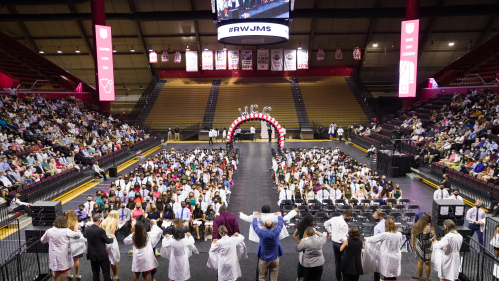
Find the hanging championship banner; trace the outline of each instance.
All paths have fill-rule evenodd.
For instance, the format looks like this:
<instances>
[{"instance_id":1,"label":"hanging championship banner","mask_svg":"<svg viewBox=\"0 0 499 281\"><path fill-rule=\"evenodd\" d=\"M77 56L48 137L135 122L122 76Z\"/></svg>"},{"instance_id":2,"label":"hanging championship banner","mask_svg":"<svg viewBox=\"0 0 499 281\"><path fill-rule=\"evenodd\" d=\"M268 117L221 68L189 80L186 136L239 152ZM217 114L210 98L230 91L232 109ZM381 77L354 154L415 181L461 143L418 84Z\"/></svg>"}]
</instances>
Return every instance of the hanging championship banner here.
<instances>
[{"instance_id":1,"label":"hanging championship banner","mask_svg":"<svg viewBox=\"0 0 499 281\"><path fill-rule=\"evenodd\" d=\"M335 51L335 60L338 60L336 61L342 60L343 56L342 49L337 47Z\"/></svg>"},{"instance_id":2,"label":"hanging championship banner","mask_svg":"<svg viewBox=\"0 0 499 281\"><path fill-rule=\"evenodd\" d=\"M164 63L168 63L169 61L169 52L167 51L162 51L161 56L161 62Z\"/></svg>"},{"instance_id":3,"label":"hanging championship banner","mask_svg":"<svg viewBox=\"0 0 499 281\"><path fill-rule=\"evenodd\" d=\"M224 50L220 50L216 51L216 70L226 70L227 68L227 60L226 51Z\"/></svg>"},{"instance_id":4,"label":"hanging championship banner","mask_svg":"<svg viewBox=\"0 0 499 281\"><path fill-rule=\"evenodd\" d=\"M318 49L317 52L317 61L324 61L325 59L325 53L324 49Z\"/></svg>"},{"instance_id":5,"label":"hanging championship banner","mask_svg":"<svg viewBox=\"0 0 499 281\"><path fill-rule=\"evenodd\" d=\"M353 59L356 60L361 60L361 51L359 47L355 47L353 50Z\"/></svg>"},{"instance_id":6,"label":"hanging championship banner","mask_svg":"<svg viewBox=\"0 0 499 281\"><path fill-rule=\"evenodd\" d=\"M157 52L155 51L153 51L149 53L149 63L157 63L158 61Z\"/></svg>"},{"instance_id":7,"label":"hanging championship banner","mask_svg":"<svg viewBox=\"0 0 499 281\"><path fill-rule=\"evenodd\" d=\"M308 60L309 58L308 49L300 49L298 50L297 51L297 69L309 69Z\"/></svg>"},{"instance_id":8,"label":"hanging championship banner","mask_svg":"<svg viewBox=\"0 0 499 281\"><path fill-rule=\"evenodd\" d=\"M271 70L274 71L283 71L283 49L272 49L271 52Z\"/></svg>"},{"instance_id":9,"label":"hanging championship banner","mask_svg":"<svg viewBox=\"0 0 499 281\"><path fill-rule=\"evenodd\" d=\"M202 70L213 70L213 51L209 50L203 50L202 53Z\"/></svg>"},{"instance_id":10,"label":"hanging championship banner","mask_svg":"<svg viewBox=\"0 0 499 281\"><path fill-rule=\"evenodd\" d=\"M176 50L178 51L174 51L174 63L181 63L182 51Z\"/></svg>"},{"instance_id":11,"label":"hanging championship banner","mask_svg":"<svg viewBox=\"0 0 499 281\"><path fill-rule=\"evenodd\" d=\"M287 71L296 71L296 50L292 49L294 50L284 50L284 70Z\"/></svg>"},{"instance_id":12,"label":"hanging championship banner","mask_svg":"<svg viewBox=\"0 0 499 281\"><path fill-rule=\"evenodd\" d=\"M261 49L259 50L257 50L257 69L260 70L269 70L269 50L265 50Z\"/></svg>"},{"instance_id":13,"label":"hanging championship banner","mask_svg":"<svg viewBox=\"0 0 499 281\"><path fill-rule=\"evenodd\" d=\"M186 51L185 56L186 54L186 71L189 72L197 72L198 70L198 55L197 51Z\"/></svg>"},{"instance_id":14,"label":"hanging championship banner","mask_svg":"<svg viewBox=\"0 0 499 281\"><path fill-rule=\"evenodd\" d=\"M239 69L239 55L238 50L229 50L228 55L229 70L235 70Z\"/></svg>"},{"instance_id":15,"label":"hanging championship banner","mask_svg":"<svg viewBox=\"0 0 499 281\"><path fill-rule=\"evenodd\" d=\"M252 54L252 50L241 50L241 69L244 70L252 70L252 61L253 63Z\"/></svg>"}]
</instances>

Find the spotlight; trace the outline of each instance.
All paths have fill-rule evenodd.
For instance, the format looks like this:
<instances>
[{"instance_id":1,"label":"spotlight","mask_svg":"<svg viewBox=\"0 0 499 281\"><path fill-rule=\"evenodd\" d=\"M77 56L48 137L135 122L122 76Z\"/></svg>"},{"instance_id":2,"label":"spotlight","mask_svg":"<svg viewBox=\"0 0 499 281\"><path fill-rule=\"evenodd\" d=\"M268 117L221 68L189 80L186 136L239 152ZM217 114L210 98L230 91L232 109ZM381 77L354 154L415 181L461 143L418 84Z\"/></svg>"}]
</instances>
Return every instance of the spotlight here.
<instances>
[{"instance_id":1,"label":"spotlight","mask_svg":"<svg viewBox=\"0 0 499 281\"><path fill-rule=\"evenodd\" d=\"M450 46L454 46L454 42L449 42L448 45Z\"/></svg>"},{"instance_id":2,"label":"spotlight","mask_svg":"<svg viewBox=\"0 0 499 281\"><path fill-rule=\"evenodd\" d=\"M373 45L373 47L378 47L378 44L375 42Z\"/></svg>"},{"instance_id":3,"label":"spotlight","mask_svg":"<svg viewBox=\"0 0 499 281\"><path fill-rule=\"evenodd\" d=\"M117 52L115 46L113 46L113 53L116 53Z\"/></svg>"},{"instance_id":4,"label":"spotlight","mask_svg":"<svg viewBox=\"0 0 499 281\"><path fill-rule=\"evenodd\" d=\"M392 45L392 48L396 47L395 46L395 41Z\"/></svg>"},{"instance_id":5,"label":"spotlight","mask_svg":"<svg viewBox=\"0 0 499 281\"><path fill-rule=\"evenodd\" d=\"M44 54L44 52L41 47L39 51L40 54Z\"/></svg>"},{"instance_id":6,"label":"spotlight","mask_svg":"<svg viewBox=\"0 0 499 281\"><path fill-rule=\"evenodd\" d=\"M298 49L301 50L302 49L301 44L300 42Z\"/></svg>"},{"instance_id":7,"label":"spotlight","mask_svg":"<svg viewBox=\"0 0 499 281\"><path fill-rule=\"evenodd\" d=\"M60 53L58 54L62 53L61 49L62 48L58 47L57 53Z\"/></svg>"},{"instance_id":8,"label":"spotlight","mask_svg":"<svg viewBox=\"0 0 499 281\"><path fill-rule=\"evenodd\" d=\"M129 51L134 52L135 52L133 45L131 46L131 50Z\"/></svg>"},{"instance_id":9,"label":"spotlight","mask_svg":"<svg viewBox=\"0 0 499 281\"><path fill-rule=\"evenodd\" d=\"M226 51L227 49L226 44L224 44L224 46L223 50Z\"/></svg>"},{"instance_id":10,"label":"spotlight","mask_svg":"<svg viewBox=\"0 0 499 281\"><path fill-rule=\"evenodd\" d=\"M187 44L186 49L186 51L189 51L190 50L189 45L190 44Z\"/></svg>"},{"instance_id":11,"label":"spotlight","mask_svg":"<svg viewBox=\"0 0 499 281\"><path fill-rule=\"evenodd\" d=\"M80 53L80 52L78 45L75 51L76 53Z\"/></svg>"},{"instance_id":12,"label":"spotlight","mask_svg":"<svg viewBox=\"0 0 499 281\"><path fill-rule=\"evenodd\" d=\"M207 46L207 44L205 44L205 46L204 50L207 51L209 50Z\"/></svg>"},{"instance_id":13,"label":"spotlight","mask_svg":"<svg viewBox=\"0 0 499 281\"><path fill-rule=\"evenodd\" d=\"M152 45L150 45L149 52L153 52Z\"/></svg>"}]
</instances>

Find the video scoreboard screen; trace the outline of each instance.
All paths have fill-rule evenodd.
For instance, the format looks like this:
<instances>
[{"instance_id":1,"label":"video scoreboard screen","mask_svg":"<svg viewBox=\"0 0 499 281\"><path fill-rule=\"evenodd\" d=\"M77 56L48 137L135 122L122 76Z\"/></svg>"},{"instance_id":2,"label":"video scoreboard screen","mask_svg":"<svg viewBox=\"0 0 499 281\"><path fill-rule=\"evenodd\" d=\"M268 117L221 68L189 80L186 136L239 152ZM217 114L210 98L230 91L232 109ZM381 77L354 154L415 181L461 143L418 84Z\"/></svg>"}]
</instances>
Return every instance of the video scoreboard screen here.
<instances>
[{"instance_id":1,"label":"video scoreboard screen","mask_svg":"<svg viewBox=\"0 0 499 281\"><path fill-rule=\"evenodd\" d=\"M290 11L294 5L294 0L211 0L212 8L212 12L216 14L216 19L219 21L228 20L251 19L274 19L272 18L286 19L290 19Z\"/></svg>"}]
</instances>

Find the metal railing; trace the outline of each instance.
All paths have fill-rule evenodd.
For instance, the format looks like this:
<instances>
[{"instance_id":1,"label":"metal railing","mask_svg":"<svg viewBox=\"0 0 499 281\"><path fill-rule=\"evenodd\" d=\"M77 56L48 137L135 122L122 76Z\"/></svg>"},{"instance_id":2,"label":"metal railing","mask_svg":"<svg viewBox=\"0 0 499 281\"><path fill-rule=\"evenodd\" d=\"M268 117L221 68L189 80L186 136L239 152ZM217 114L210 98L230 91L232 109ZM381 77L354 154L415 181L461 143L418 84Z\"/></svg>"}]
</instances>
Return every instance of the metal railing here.
<instances>
[{"instance_id":1,"label":"metal railing","mask_svg":"<svg viewBox=\"0 0 499 281\"><path fill-rule=\"evenodd\" d=\"M11 256L15 254L17 250L21 247L20 224L19 218L23 215L19 214L6 219L2 221L0 225L0 237L4 237L3 241L0 244L0 263L3 263L8 260Z\"/></svg>"},{"instance_id":2,"label":"metal railing","mask_svg":"<svg viewBox=\"0 0 499 281\"><path fill-rule=\"evenodd\" d=\"M142 111L146 102L147 101L154 90L156 85L160 80L158 72L156 72L147 86L144 90L140 98L139 98L132 111L128 116L129 120L126 121L132 121L136 119Z\"/></svg>"},{"instance_id":3,"label":"metal railing","mask_svg":"<svg viewBox=\"0 0 499 281\"><path fill-rule=\"evenodd\" d=\"M353 80L356 84L363 96L367 99L372 99L373 97L366 84L365 84L356 70L353 70L352 72L352 76L351 76Z\"/></svg>"},{"instance_id":4,"label":"metal railing","mask_svg":"<svg viewBox=\"0 0 499 281\"><path fill-rule=\"evenodd\" d=\"M14 255L0 265L0 281L17 281L38 280L36 281L49 280L51 277L51 271L49 267L49 256L48 252L39 249L39 238L31 238L25 243L17 248Z\"/></svg>"},{"instance_id":5,"label":"metal railing","mask_svg":"<svg viewBox=\"0 0 499 281\"><path fill-rule=\"evenodd\" d=\"M460 252L461 256L461 268L459 276L459 280L472 281L496 281L499 277L499 260L480 244L469 236L464 239Z\"/></svg>"}]
</instances>

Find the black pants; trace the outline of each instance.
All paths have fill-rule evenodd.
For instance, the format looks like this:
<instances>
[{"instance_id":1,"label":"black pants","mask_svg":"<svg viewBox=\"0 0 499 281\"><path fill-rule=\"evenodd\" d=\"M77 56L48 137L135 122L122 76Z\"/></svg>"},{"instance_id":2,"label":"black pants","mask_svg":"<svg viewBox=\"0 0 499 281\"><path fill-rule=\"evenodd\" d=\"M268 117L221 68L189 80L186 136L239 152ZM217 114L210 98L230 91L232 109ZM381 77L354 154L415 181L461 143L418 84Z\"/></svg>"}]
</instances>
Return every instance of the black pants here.
<instances>
[{"instance_id":1,"label":"black pants","mask_svg":"<svg viewBox=\"0 0 499 281\"><path fill-rule=\"evenodd\" d=\"M499 215L499 206L497 206L499 202L499 201L495 200L491 201L490 209L489 213L496 214L494 215ZM496 206L497 208L494 211L494 209Z\"/></svg>"},{"instance_id":2,"label":"black pants","mask_svg":"<svg viewBox=\"0 0 499 281\"><path fill-rule=\"evenodd\" d=\"M211 142L211 144L215 143L213 141L213 137L209 137L209 145Z\"/></svg>"},{"instance_id":3,"label":"black pants","mask_svg":"<svg viewBox=\"0 0 499 281\"><path fill-rule=\"evenodd\" d=\"M323 266L320 266L316 267L303 267L304 281L320 281L321 279L322 274L323 270Z\"/></svg>"},{"instance_id":4,"label":"black pants","mask_svg":"<svg viewBox=\"0 0 499 281\"><path fill-rule=\"evenodd\" d=\"M335 260L335 268L336 280L338 281L342 281L342 267L341 269L342 261L342 253L340 250L342 243L337 243L333 241L333 248Z\"/></svg>"},{"instance_id":5,"label":"black pants","mask_svg":"<svg viewBox=\"0 0 499 281\"><path fill-rule=\"evenodd\" d=\"M26 212L30 217L31 215L31 211L29 207L25 205L21 205L19 206L15 208L14 208L12 212L17 212L22 211Z\"/></svg>"},{"instance_id":6,"label":"black pants","mask_svg":"<svg viewBox=\"0 0 499 281\"><path fill-rule=\"evenodd\" d=\"M104 261L91 261L91 267L93 274L93 281L100 281L100 271L101 269L104 277L104 281L111 281L110 274L110 263L109 259Z\"/></svg>"},{"instance_id":7,"label":"black pants","mask_svg":"<svg viewBox=\"0 0 499 281\"><path fill-rule=\"evenodd\" d=\"M360 276L361 275L355 275L343 274L344 278L345 281L358 281ZM377 280L379 281L379 279Z\"/></svg>"},{"instance_id":8,"label":"black pants","mask_svg":"<svg viewBox=\"0 0 499 281\"><path fill-rule=\"evenodd\" d=\"M374 281L379 281L381 278L381 274L377 272L374 272Z\"/></svg>"},{"instance_id":9,"label":"black pants","mask_svg":"<svg viewBox=\"0 0 499 281\"><path fill-rule=\"evenodd\" d=\"M107 177L105 173L106 172L100 172L95 174L99 176L99 177L103 177L105 181L106 179L107 181Z\"/></svg>"}]
</instances>

